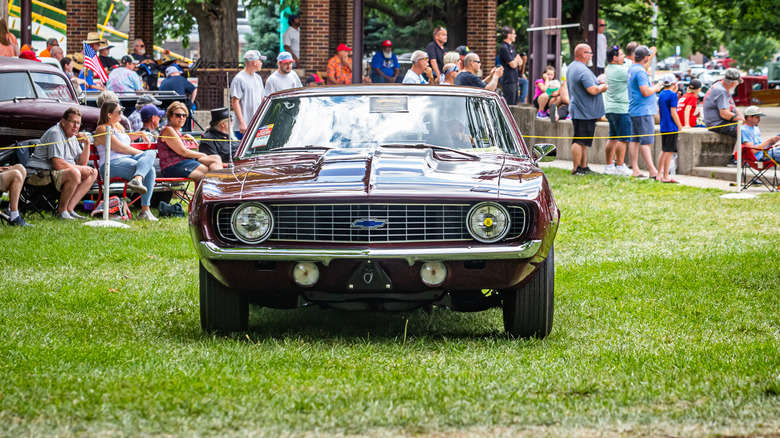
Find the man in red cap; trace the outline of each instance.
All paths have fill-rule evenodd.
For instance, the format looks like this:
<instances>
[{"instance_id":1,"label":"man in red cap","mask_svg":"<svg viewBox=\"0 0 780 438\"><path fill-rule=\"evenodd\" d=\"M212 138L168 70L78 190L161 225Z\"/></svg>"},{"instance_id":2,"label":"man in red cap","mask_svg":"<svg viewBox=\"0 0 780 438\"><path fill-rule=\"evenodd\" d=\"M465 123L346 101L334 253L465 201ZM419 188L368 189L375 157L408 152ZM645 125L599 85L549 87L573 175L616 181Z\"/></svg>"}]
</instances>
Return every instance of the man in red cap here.
<instances>
[{"instance_id":1,"label":"man in red cap","mask_svg":"<svg viewBox=\"0 0 780 438\"><path fill-rule=\"evenodd\" d=\"M352 49L345 44L342 43L337 46L336 53L328 62L327 67L327 84L352 84L352 61L349 56Z\"/></svg>"},{"instance_id":2,"label":"man in red cap","mask_svg":"<svg viewBox=\"0 0 780 438\"><path fill-rule=\"evenodd\" d=\"M400 65L396 56L392 51L392 44L390 40L386 40L381 43L382 50L375 53L371 62L372 71L371 76L372 83L395 83L400 73Z\"/></svg>"}]
</instances>

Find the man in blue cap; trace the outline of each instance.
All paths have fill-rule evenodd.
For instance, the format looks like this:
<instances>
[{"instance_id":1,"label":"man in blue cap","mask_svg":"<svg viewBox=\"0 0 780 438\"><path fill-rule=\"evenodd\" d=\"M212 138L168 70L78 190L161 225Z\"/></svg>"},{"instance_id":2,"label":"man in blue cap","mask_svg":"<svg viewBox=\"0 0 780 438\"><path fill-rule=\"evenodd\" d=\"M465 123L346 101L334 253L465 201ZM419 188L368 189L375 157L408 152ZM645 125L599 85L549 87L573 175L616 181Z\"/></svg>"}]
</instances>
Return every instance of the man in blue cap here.
<instances>
[{"instance_id":1,"label":"man in blue cap","mask_svg":"<svg viewBox=\"0 0 780 438\"><path fill-rule=\"evenodd\" d=\"M153 104L147 104L140 111L140 115L143 125L140 131L142 134L142 139L148 143L156 143L159 135L159 128L162 118L165 114L165 112Z\"/></svg>"},{"instance_id":2,"label":"man in blue cap","mask_svg":"<svg viewBox=\"0 0 780 438\"><path fill-rule=\"evenodd\" d=\"M277 63L278 69L274 72L266 79L265 90L265 95L268 95L274 92L287 89L303 87L297 73L293 72L292 68L294 60L291 53L282 51L277 58Z\"/></svg>"}]
</instances>

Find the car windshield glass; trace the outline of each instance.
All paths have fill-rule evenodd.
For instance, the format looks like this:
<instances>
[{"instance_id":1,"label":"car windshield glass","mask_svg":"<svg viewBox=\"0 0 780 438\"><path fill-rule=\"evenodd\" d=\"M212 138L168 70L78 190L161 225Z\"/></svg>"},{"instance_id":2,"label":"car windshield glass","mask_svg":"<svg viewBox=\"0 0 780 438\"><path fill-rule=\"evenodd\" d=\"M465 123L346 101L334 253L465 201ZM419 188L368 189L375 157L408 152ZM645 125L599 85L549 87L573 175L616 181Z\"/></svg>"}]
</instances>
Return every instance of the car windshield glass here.
<instances>
[{"instance_id":1,"label":"car windshield glass","mask_svg":"<svg viewBox=\"0 0 780 438\"><path fill-rule=\"evenodd\" d=\"M4 84L0 88L0 101L5 101L14 99L15 97L24 98L35 98L36 96L29 75L25 72L9 72L0 74L0 83Z\"/></svg>"},{"instance_id":2,"label":"car windshield glass","mask_svg":"<svg viewBox=\"0 0 780 438\"><path fill-rule=\"evenodd\" d=\"M473 153L518 153L516 139L505 116L497 102L492 99L456 96L396 95L354 96L349 95L277 98L272 101L251 136L242 157L251 157L285 147L290 148L322 147L335 148L371 148L381 146L428 145L459 149Z\"/></svg>"},{"instance_id":3,"label":"car windshield glass","mask_svg":"<svg viewBox=\"0 0 780 438\"><path fill-rule=\"evenodd\" d=\"M32 72L31 74L39 98L59 99L68 102L75 102L69 91L68 84L64 78L56 74L36 72Z\"/></svg>"}]
</instances>

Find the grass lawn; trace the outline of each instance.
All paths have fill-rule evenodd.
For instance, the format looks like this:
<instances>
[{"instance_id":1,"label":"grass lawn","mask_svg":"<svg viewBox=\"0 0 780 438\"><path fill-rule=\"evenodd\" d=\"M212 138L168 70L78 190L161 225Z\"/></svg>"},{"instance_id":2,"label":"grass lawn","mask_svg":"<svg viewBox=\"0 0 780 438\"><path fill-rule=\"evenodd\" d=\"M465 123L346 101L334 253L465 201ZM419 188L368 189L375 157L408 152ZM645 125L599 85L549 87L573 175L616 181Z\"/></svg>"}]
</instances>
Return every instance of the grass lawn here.
<instances>
[{"instance_id":1,"label":"grass lawn","mask_svg":"<svg viewBox=\"0 0 780 438\"><path fill-rule=\"evenodd\" d=\"M0 227L0 436L151 436L408 435L509 436L780 435L780 197L775 194L747 200L721 200L721 192L602 176L572 177L567 170L548 169L563 218L556 243L556 307L553 333L545 340L516 341L504 337L500 309L466 315L436 308L433 313L368 314L306 309L290 311L252 310L252 332L223 338L202 333L199 326L197 263L184 219L132 223L132 230L98 229L29 216L34 229Z\"/></svg>"}]
</instances>

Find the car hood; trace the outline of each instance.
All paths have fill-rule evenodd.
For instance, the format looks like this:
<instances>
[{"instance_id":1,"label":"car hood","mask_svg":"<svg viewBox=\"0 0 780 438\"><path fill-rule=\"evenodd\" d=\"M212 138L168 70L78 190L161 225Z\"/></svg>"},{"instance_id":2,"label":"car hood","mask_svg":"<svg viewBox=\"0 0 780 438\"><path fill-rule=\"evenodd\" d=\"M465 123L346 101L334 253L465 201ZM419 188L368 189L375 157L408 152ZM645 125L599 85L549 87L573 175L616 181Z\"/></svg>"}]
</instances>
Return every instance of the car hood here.
<instances>
[{"instance_id":1,"label":"car hood","mask_svg":"<svg viewBox=\"0 0 780 438\"><path fill-rule=\"evenodd\" d=\"M93 132L96 128L100 113L99 109L78 104L47 99L25 99L14 102L13 100L0 102L0 126L18 131L22 130L31 132L31 137L39 137L52 126L57 123L68 108L75 107L82 112L82 123L81 130Z\"/></svg>"},{"instance_id":2,"label":"car hood","mask_svg":"<svg viewBox=\"0 0 780 438\"><path fill-rule=\"evenodd\" d=\"M463 197L492 199L498 197L503 184L528 192L537 192L541 186L541 171L530 163L526 158L489 153L474 155L428 149L398 148L380 148L376 149L338 149L323 151L278 152L260 158L238 161L234 168L210 174L204 179L202 190L204 199L235 200L295 198L305 199L374 196L405 199L416 198L458 199Z\"/></svg>"}]
</instances>

